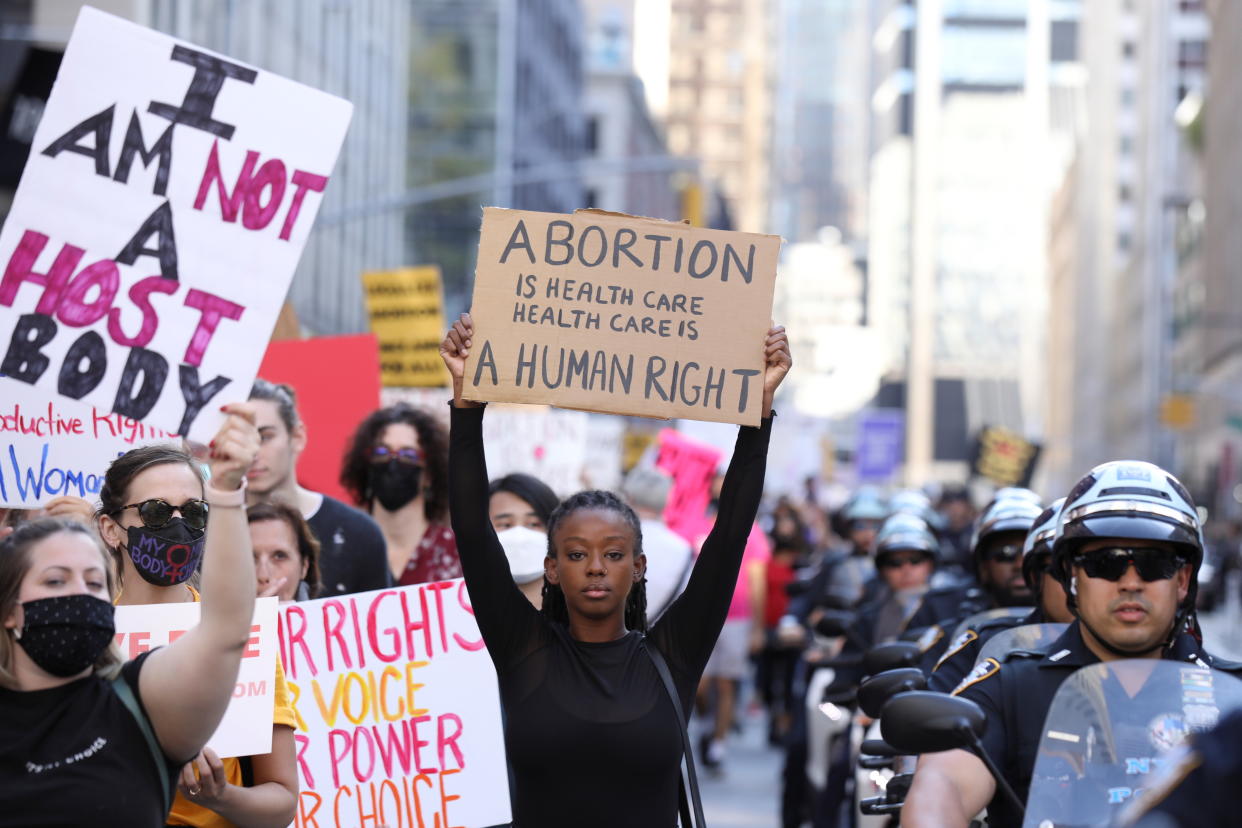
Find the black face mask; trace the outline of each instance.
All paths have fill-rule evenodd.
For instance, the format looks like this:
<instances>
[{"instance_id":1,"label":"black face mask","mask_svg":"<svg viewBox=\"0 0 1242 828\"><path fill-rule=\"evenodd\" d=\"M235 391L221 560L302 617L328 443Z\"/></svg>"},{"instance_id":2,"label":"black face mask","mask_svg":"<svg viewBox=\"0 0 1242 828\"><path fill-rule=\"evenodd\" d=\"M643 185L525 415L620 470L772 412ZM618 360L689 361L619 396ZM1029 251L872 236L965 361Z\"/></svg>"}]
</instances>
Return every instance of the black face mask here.
<instances>
[{"instance_id":1,"label":"black face mask","mask_svg":"<svg viewBox=\"0 0 1242 828\"><path fill-rule=\"evenodd\" d=\"M420 494L421 475L423 470L422 466L411 464L394 459L372 464L370 472L370 488L373 496L387 511L396 511L408 504Z\"/></svg>"},{"instance_id":2,"label":"black face mask","mask_svg":"<svg viewBox=\"0 0 1242 828\"><path fill-rule=\"evenodd\" d=\"M150 529L143 526L128 527L128 554L136 569L143 579L156 586L166 587L183 583L191 577L197 569L202 558L205 544L205 531L192 529L181 517L175 517L160 529Z\"/></svg>"},{"instance_id":3,"label":"black face mask","mask_svg":"<svg viewBox=\"0 0 1242 828\"><path fill-rule=\"evenodd\" d=\"M115 633L113 604L85 593L33 600L23 603L24 622L18 637L18 643L36 665L51 675L62 677L74 676L94 665L110 644Z\"/></svg>"}]
</instances>

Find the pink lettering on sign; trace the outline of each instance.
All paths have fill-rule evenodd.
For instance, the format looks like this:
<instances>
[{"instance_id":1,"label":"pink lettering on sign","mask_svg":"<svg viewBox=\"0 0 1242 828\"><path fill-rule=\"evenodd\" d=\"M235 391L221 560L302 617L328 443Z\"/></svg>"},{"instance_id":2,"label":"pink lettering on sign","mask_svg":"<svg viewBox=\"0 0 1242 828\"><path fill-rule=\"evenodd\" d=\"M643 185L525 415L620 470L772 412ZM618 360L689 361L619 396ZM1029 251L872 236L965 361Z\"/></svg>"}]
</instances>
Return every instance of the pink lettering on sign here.
<instances>
[{"instance_id":1,"label":"pink lettering on sign","mask_svg":"<svg viewBox=\"0 0 1242 828\"><path fill-rule=\"evenodd\" d=\"M218 141L213 141L193 207L197 210L203 210L214 187L220 209L221 218L227 223L235 223L240 215L243 228L254 231L262 231L273 221L283 203L288 185L293 184L294 192L279 234L280 240L290 240L308 191L323 192L329 178L324 176L297 169L290 175L284 162L279 159L269 159L258 166L259 152L252 150L248 151L230 193L221 165Z\"/></svg>"}]
</instances>

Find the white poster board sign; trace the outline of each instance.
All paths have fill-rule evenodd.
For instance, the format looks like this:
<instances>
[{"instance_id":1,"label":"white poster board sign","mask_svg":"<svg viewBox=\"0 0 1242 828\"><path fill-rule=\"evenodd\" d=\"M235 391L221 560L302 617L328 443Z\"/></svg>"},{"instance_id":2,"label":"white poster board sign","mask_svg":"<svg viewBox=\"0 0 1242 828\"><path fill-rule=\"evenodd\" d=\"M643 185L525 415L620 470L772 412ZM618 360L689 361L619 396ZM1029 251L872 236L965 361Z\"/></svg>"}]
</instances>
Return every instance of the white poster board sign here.
<instances>
[{"instance_id":1,"label":"white poster board sign","mask_svg":"<svg viewBox=\"0 0 1242 828\"><path fill-rule=\"evenodd\" d=\"M81 11L0 238L0 369L0 390L20 382L207 443L221 421L220 405L246 399L326 187L352 112L351 103L87 7Z\"/></svg>"},{"instance_id":2,"label":"white poster board sign","mask_svg":"<svg viewBox=\"0 0 1242 828\"><path fill-rule=\"evenodd\" d=\"M261 755L271 752L272 724L275 696L274 680L277 650L277 598L261 598L256 601L250 636L244 651L233 697L219 726L207 744L222 757ZM199 621L201 604L196 603L116 606L115 618L117 643L127 661L155 647L167 645L195 626Z\"/></svg>"},{"instance_id":3,"label":"white poster board sign","mask_svg":"<svg viewBox=\"0 0 1242 828\"><path fill-rule=\"evenodd\" d=\"M36 508L59 496L75 496L96 503L106 469L116 457L135 447L164 442L180 444L180 437L123 416L100 411L94 407L57 397L52 398L38 389L19 383L5 383L0 404L0 507L31 509Z\"/></svg>"},{"instance_id":4,"label":"white poster board sign","mask_svg":"<svg viewBox=\"0 0 1242 828\"><path fill-rule=\"evenodd\" d=\"M588 454L589 416L586 412L561 410L543 406L493 404L489 406L483 424L488 473L493 480L510 473L519 472L530 474L545 483L563 498L583 489Z\"/></svg>"},{"instance_id":5,"label":"white poster board sign","mask_svg":"<svg viewBox=\"0 0 1242 828\"><path fill-rule=\"evenodd\" d=\"M296 828L345 828L364 824L450 828L480 828L508 823L511 818L501 716L495 671L475 623L463 579L288 604L281 608L280 641L282 660L298 714L297 745L299 788Z\"/></svg>"}]
</instances>

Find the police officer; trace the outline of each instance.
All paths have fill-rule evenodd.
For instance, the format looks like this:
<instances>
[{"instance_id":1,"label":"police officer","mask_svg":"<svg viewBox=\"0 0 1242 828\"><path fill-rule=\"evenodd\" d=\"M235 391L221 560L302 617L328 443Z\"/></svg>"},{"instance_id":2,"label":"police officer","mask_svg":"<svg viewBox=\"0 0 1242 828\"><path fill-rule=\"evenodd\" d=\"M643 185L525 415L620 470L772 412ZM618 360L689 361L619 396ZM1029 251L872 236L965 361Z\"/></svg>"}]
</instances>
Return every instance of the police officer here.
<instances>
[{"instance_id":1,"label":"police officer","mask_svg":"<svg viewBox=\"0 0 1242 828\"><path fill-rule=\"evenodd\" d=\"M918 614L910 620L910 628L928 628L919 643L925 654L923 667L929 674L952 644L944 634L970 615L996 608L1033 605L1033 595L1024 580L1021 565L1022 548L1025 538L1041 511L1037 495L1028 489L1004 488L999 491L980 516L972 545L974 564L979 586L943 588L930 592Z\"/></svg>"},{"instance_id":2,"label":"police officer","mask_svg":"<svg viewBox=\"0 0 1242 828\"><path fill-rule=\"evenodd\" d=\"M982 647L995 635L1018 626L1049 623L1069 624L1074 618L1066 603L1066 594L1060 583L1050 573L1051 543L1055 534L1057 517L1064 502L1062 497L1042 512L1035 521L1024 542L1021 564L1021 572L1026 586L1035 597L1035 607L1028 615L1019 617L1010 616L990 619L974 628L968 628L954 641L936 664L928 680L928 689L943 692L951 692L972 668Z\"/></svg>"},{"instance_id":3,"label":"police officer","mask_svg":"<svg viewBox=\"0 0 1242 828\"><path fill-rule=\"evenodd\" d=\"M1026 797L1044 721L1057 687L1075 670L1088 664L1124 658L1165 658L1236 671L1242 667L1217 660L1203 651L1186 629L1193 621L1196 576L1203 557L1203 539L1197 511L1186 489L1166 471L1145 462L1116 461L1100 465L1075 485L1061 511L1052 551L1052 573L1066 586L1075 622L1044 652L1014 650L1000 663L990 659L978 665L953 692L980 704L989 719L982 745L1021 799ZM902 814L903 826L965 825L986 805L992 826L1019 825L1021 820L1003 796L982 761L965 750L922 756Z\"/></svg>"}]
</instances>

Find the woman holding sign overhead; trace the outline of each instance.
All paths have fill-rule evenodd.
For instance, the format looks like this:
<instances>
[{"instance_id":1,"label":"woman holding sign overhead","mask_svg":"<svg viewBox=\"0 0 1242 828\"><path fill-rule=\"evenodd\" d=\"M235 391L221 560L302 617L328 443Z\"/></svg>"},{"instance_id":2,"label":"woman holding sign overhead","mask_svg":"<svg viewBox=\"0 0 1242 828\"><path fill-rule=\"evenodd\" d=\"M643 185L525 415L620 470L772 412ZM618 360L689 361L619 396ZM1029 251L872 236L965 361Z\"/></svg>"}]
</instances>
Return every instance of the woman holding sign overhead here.
<instances>
[{"instance_id":1,"label":"woman holding sign overhead","mask_svg":"<svg viewBox=\"0 0 1242 828\"><path fill-rule=\"evenodd\" d=\"M26 522L0 542L0 805L0 826L164 826L172 789L182 765L199 752L220 721L233 693L243 647L248 637L255 598L255 580L241 490L244 474L257 452L258 440L245 408L235 405L215 441L212 482L194 493L210 510L213 542L201 577L205 595L199 624L169 646L146 653L125 664L114 645L113 600L117 590L110 559L90 529L74 521L46 518Z\"/></svg>"},{"instance_id":2,"label":"woman holding sign overhead","mask_svg":"<svg viewBox=\"0 0 1242 828\"><path fill-rule=\"evenodd\" d=\"M100 492L101 506L97 516L99 533L113 553L121 580L115 603L123 605L209 601L216 586L206 578L212 564L204 566L201 595L189 582L201 563L242 554L241 560L232 565L246 569L254 595L255 572L250 531L242 502L225 517L227 510L213 503L210 496L224 444L220 438L212 443L212 483L204 483L198 462L180 449L166 445L145 446L127 451L110 465ZM166 824L218 828L231 825L284 827L293 820L297 787L293 734L294 716L288 705L288 690L278 663L271 753L246 759L252 771L252 785L244 785L243 762L233 758L222 759L206 746L178 769L177 794ZM238 438L252 451L237 477L246 473L258 450L260 436L254 425L253 402L232 407ZM277 594L284 582L270 584L268 594Z\"/></svg>"},{"instance_id":3,"label":"woman holding sign overhead","mask_svg":"<svg viewBox=\"0 0 1242 828\"><path fill-rule=\"evenodd\" d=\"M762 495L773 395L792 364L783 328L770 329L764 344L766 363L761 427L742 427L721 493L718 521L706 540L685 591L651 629L646 631L643 540L638 516L613 493L582 491L563 502L549 519L543 608L536 611L513 583L502 547L488 519L488 482L482 437L483 405L462 399L464 362L472 344L473 324L467 313L447 333L440 352L451 373L454 388L450 440L450 512L477 622L496 667L506 718L506 744L513 782L515 826L669 826L677 823L684 715L729 609L745 545Z\"/></svg>"}]
</instances>

